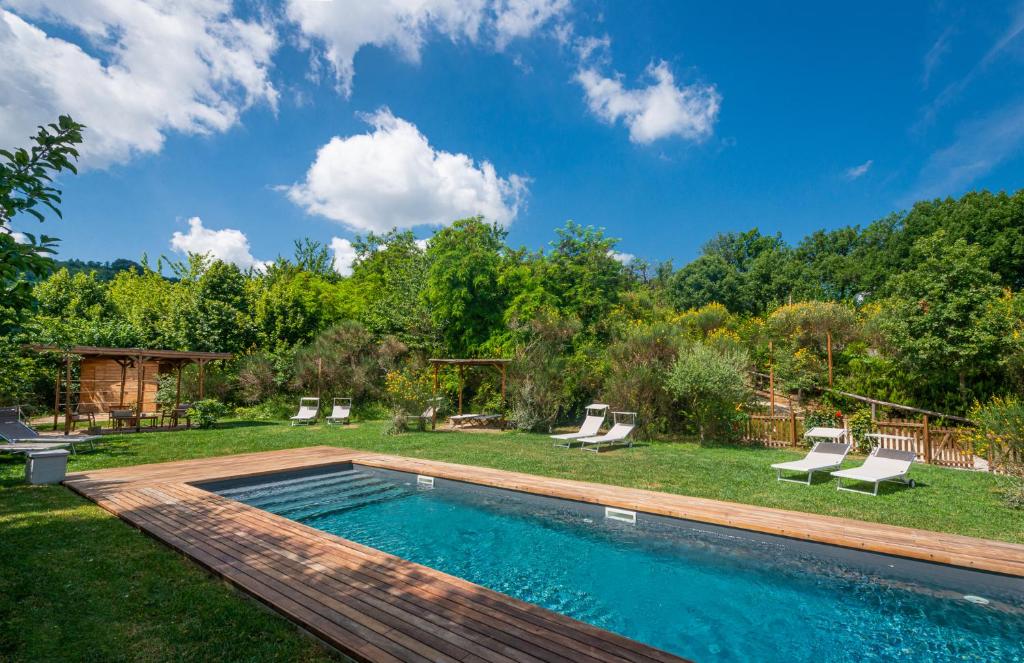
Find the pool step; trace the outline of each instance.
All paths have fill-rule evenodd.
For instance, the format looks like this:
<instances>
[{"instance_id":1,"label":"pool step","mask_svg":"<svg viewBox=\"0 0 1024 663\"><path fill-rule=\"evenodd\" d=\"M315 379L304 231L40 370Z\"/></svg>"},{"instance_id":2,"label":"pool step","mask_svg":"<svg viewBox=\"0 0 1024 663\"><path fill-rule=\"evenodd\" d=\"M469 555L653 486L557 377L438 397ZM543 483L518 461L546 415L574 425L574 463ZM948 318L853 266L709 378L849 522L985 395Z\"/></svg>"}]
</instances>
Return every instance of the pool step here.
<instances>
[{"instance_id":1,"label":"pool step","mask_svg":"<svg viewBox=\"0 0 1024 663\"><path fill-rule=\"evenodd\" d=\"M325 495L330 495L354 491L366 486L378 485L380 481L368 475L348 477L344 479L309 487L303 486L280 489L269 495L263 495L245 499L248 504L272 511L278 504L290 502L296 499L310 499Z\"/></svg>"},{"instance_id":2,"label":"pool step","mask_svg":"<svg viewBox=\"0 0 1024 663\"><path fill-rule=\"evenodd\" d=\"M241 501L253 499L262 495L276 494L281 491L299 487L313 487L326 483L330 483L348 478L365 476L365 473L352 469L329 473L265 483L254 486L245 486L217 491L220 495Z\"/></svg>"},{"instance_id":3,"label":"pool step","mask_svg":"<svg viewBox=\"0 0 1024 663\"><path fill-rule=\"evenodd\" d=\"M357 506L381 493L404 494L402 490L390 484L379 484L367 485L357 490L349 491L310 498L298 496L291 501L277 504L266 510L290 517L294 513L300 511L304 512L321 506L326 507L336 505L346 505Z\"/></svg>"},{"instance_id":4,"label":"pool step","mask_svg":"<svg viewBox=\"0 0 1024 663\"><path fill-rule=\"evenodd\" d=\"M381 479L370 473L354 470L280 481L253 487L233 489L220 492L225 496L264 510L295 520L313 517L319 517L361 507L365 505L408 495L410 490Z\"/></svg>"}]
</instances>

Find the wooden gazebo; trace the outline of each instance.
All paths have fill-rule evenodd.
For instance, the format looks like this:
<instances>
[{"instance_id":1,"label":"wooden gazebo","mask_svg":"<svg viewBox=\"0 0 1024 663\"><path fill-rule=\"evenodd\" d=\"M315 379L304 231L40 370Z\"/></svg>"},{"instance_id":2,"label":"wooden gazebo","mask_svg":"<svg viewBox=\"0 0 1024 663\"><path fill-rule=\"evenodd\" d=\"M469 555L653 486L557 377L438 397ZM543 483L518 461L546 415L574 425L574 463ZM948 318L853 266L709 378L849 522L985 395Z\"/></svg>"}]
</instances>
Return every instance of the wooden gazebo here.
<instances>
[{"instance_id":1,"label":"wooden gazebo","mask_svg":"<svg viewBox=\"0 0 1024 663\"><path fill-rule=\"evenodd\" d=\"M442 365L457 366L459 379L458 400L458 414L463 415L463 399L464 371L465 367L474 367L478 366L493 367L499 371L501 380L500 389L503 404L506 398L506 382L507 366L513 360L500 358L475 358L467 359L445 358L433 358L428 361L432 364L434 371L434 389L435 395L439 389L439 370Z\"/></svg>"},{"instance_id":2,"label":"wooden gazebo","mask_svg":"<svg viewBox=\"0 0 1024 663\"><path fill-rule=\"evenodd\" d=\"M199 366L199 397L204 398L205 376L205 365L213 361L231 359L232 353L180 351L131 348L109 348L90 346L75 346L64 348L57 346L36 344L28 347L36 352L61 354L62 364L55 378L54 424L56 428L63 393L65 435L72 429L72 393L74 386L72 378L72 362L77 358L79 362L78 405L90 407L96 412L107 412L113 407L134 406L139 413L155 410L159 374L177 372L175 406L180 405L182 368L191 363Z\"/></svg>"}]
</instances>

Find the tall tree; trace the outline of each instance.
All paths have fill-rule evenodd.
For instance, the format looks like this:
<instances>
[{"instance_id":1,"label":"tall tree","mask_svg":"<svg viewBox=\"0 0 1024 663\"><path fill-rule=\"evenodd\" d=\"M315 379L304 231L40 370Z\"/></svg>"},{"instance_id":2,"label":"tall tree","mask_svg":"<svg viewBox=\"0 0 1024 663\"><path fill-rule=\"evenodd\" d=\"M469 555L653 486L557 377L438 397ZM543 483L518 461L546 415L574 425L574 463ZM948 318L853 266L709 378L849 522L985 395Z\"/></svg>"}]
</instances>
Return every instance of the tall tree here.
<instances>
[{"instance_id":1,"label":"tall tree","mask_svg":"<svg viewBox=\"0 0 1024 663\"><path fill-rule=\"evenodd\" d=\"M462 357L478 355L490 336L500 328L507 298L499 278L504 258L506 232L496 224L487 224L480 216L460 220L436 233L431 240L426 255L428 264L426 286L423 292L424 299L449 353Z\"/></svg>"},{"instance_id":2,"label":"tall tree","mask_svg":"<svg viewBox=\"0 0 1024 663\"><path fill-rule=\"evenodd\" d=\"M897 275L890 281L889 296L883 304L877 323L891 350L919 388L917 392L937 405L965 407L971 399L970 380L998 370L1001 355L1012 321L998 305L1002 294L997 275L988 270L988 263L981 248L962 239L951 241L943 230L916 242L912 255L918 267Z\"/></svg>"}]
</instances>

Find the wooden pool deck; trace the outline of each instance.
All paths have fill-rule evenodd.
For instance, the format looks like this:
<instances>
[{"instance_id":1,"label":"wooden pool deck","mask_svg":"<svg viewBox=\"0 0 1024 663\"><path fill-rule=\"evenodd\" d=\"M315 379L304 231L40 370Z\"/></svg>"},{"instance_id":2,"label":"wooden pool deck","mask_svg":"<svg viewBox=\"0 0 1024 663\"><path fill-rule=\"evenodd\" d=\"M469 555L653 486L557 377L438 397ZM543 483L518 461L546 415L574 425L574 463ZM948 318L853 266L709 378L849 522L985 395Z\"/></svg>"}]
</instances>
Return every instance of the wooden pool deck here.
<instances>
[{"instance_id":1,"label":"wooden pool deck","mask_svg":"<svg viewBox=\"0 0 1024 663\"><path fill-rule=\"evenodd\" d=\"M892 526L639 490L329 447L312 447L91 471L69 475L65 485L219 575L346 654L367 661L680 661L675 656L440 572L346 540L194 487L192 483L315 467L348 461L367 465L659 514L1024 577L1024 546Z\"/></svg>"}]
</instances>

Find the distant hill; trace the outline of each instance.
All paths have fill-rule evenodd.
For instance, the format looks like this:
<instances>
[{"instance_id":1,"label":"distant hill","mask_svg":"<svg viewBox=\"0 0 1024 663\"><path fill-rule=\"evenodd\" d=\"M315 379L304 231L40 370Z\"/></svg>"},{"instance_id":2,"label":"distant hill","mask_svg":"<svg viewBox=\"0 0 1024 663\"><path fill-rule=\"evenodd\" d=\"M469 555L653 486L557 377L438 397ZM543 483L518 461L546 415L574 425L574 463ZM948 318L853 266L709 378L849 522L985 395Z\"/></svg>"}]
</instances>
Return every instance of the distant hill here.
<instances>
[{"instance_id":1,"label":"distant hill","mask_svg":"<svg viewBox=\"0 0 1024 663\"><path fill-rule=\"evenodd\" d=\"M85 261L74 259L65 261L55 260L55 271L65 267L72 275L81 272L95 272L98 280L103 281L110 281L121 271L134 271L138 273L142 272L142 266L134 261L126 259L118 259L109 262Z\"/></svg>"}]
</instances>

